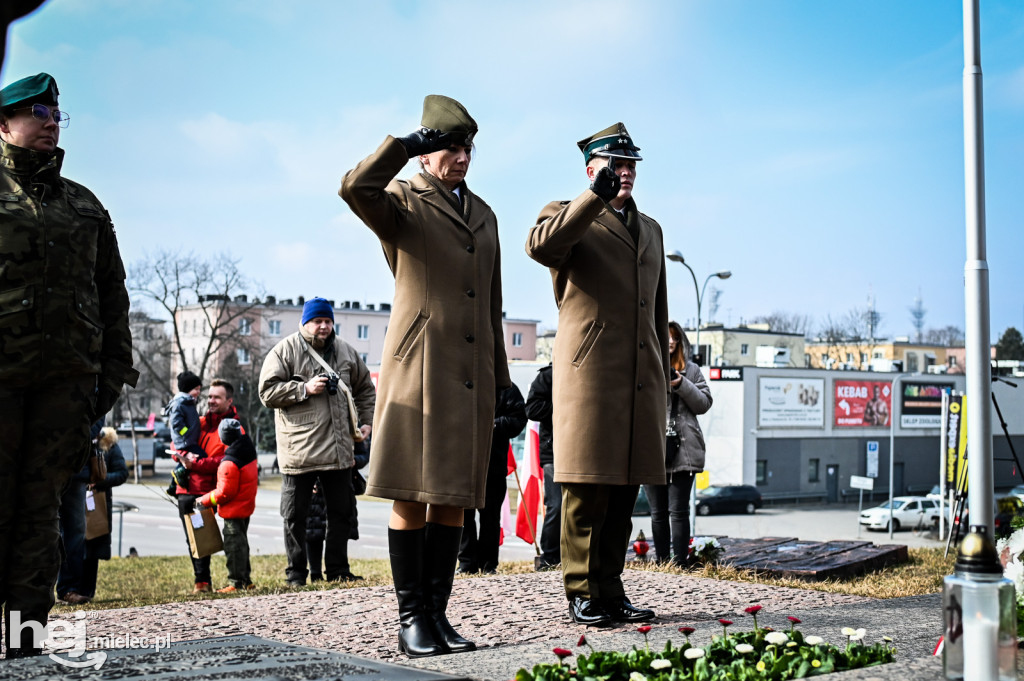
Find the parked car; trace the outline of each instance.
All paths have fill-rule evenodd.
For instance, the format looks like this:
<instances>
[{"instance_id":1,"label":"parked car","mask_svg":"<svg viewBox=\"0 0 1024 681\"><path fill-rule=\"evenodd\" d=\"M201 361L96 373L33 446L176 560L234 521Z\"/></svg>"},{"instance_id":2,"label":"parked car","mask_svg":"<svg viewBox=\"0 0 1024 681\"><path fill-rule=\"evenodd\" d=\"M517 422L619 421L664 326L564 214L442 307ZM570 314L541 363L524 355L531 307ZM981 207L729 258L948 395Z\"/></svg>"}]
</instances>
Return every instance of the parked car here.
<instances>
[{"instance_id":1,"label":"parked car","mask_svg":"<svg viewBox=\"0 0 1024 681\"><path fill-rule=\"evenodd\" d=\"M927 526L938 521L939 513L939 506L936 500L920 496L902 496L893 498L891 513L894 531L904 528L912 529L923 521ZM887 501L878 506L861 512L859 522L869 530L889 530L890 514L890 503Z\"/></svg>"},{"instance_id":2,"label":"parked car","mask_svg":"<svg viewBox=\"0 0 1024 681\"><path fill-rule=\"evenodd\" d=\"M742 513L753 514L757 509L762 507L762 498L760 492L754 487L750 485L713 485L697 493L696 501L696 513L706 516L713 513Z\"/></svg>"},{"instance_id":3,"label":"parked car","mask_svg":"<svg viewBox=\"0 0 1024 681\"><path fill-rule=\"evenodd\" d=\"M1015 518L1024 518L1024 502L1017 495L1007 495L994 498L994 533L996 538L1007 538L1013 531L1012 523ZM959 525L959 530L961 537L969 531L970 524L969 513L969 507L965 506L960 516L953 521Z\"/></svg>"},{"instance_id":4,"label":"parked car","mask_svg":"<svg viewBox=\"0 0 1024 681\"><path fill-rule=\"evenodd\" d=\"M649 500L646 494L644 487L641 485L639 491L632 514L634 516L647 516L651 515Z\"/></svg>"},{"instance_id":5,"label":"parked car","mask_svg":"<svg viewBox=\"0 0 1024 681\"><path fill-rule=\"evenodd\" d=\"M926 498L934 500L938 502L942 500L944 496L943 487L940 485L934 485L931 490L926 496Z\"/></svg>"}]
</instances>

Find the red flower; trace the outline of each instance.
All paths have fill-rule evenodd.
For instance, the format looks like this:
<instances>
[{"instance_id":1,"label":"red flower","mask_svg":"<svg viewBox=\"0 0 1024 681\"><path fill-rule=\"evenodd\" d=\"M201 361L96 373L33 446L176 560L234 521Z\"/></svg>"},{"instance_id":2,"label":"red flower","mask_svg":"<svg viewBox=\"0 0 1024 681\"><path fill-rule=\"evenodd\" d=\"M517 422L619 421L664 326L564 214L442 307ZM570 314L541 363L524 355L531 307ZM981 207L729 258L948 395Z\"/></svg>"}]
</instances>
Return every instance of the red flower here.
<instances>
[{"instance_id":1,"label":"red flower","mask_svg":"<svg viewBox=\"0 0 1024 681\"><path fill-rule=\"evenodd\" d=\"M719 623L725 627L727 627L733 624L733 622L729 620L723 619L718 619Z\"/></svg>"},{"instance_id":2,"label":"red flower","mask_svg":"<svg viewBox=\"0 0 1024 681\"><path fill-rule=\"evenodd\" d=\"M585 636L586 635L581 635L577 643L577 647L585 645L587 642Z\"/></svg>"},{"instance_id":3,"label":"red flower","mask_svg":"<svg viewBox=\"0 0 1024 681\"><path fill-rule=\"evenodd\" d=\"M745 609L745 612L748 614L754 615L762 609L762 605L754 605Z\"/></svg>"},{"instance_id":4,"label":"red flower","mask_svg":"<svg viewBox=\"0 0 1024 681\"><path fill-rule=\"evenodd\" d=\"M647 633L651 631L652 627L649 625L645 625L637 628L637 631L642 634L646 635Z\"/></svg>"},{"instance_id":5,"label":"red flower","mask_svg":"<svg viewBox=\"0 0 1024 681\"><path fill-rule=\"evenodd\" d=\"M563 648L559 648L555 647L552 652L561 659L568 657L573 655L572 651Z\"/></svg>"},{"instance_id":6,"label":"red flower","mask_svg":"<svg viewBox=\"0 0 1024 681\"><path fill-rule=\"evenodd\" d=\"M678 630L686 636L695 632L695 628L691 627L679 627L679 629Z\"/></svg>"},{"instance_id":7,"label":"red flower","mask_svg":"<svg viewBox=\"0 0 1024 681\"><path fill-rule=\"evenodd\" d=\"M786 618L794 624L800 624L801 620L797 618L792 616L789 616Z\"/></svg>"}]
</instances>

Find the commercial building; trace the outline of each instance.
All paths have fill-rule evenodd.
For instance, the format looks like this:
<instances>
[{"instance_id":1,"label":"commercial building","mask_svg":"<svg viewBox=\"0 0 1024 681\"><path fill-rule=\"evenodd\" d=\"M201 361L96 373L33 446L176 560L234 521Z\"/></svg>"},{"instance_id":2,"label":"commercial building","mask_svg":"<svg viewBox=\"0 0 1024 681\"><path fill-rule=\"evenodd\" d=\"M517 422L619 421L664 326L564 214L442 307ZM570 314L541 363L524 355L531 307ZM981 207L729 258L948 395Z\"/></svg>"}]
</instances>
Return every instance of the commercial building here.
<instances>
[{"instance_id":1,"label":"commercial building","mask_svg":"<svg viewBox=\"0 0 1024 681\"><path fill-rule=\"evenodd\" d=\"M940 480L940 407L942 390L964 391L966 377L841 371L776 369L749 367L704 367L714 401L711 410L698 418L705 436L710 483L740 483L756 485L766 498L819 499L835 502L857 498L849 478L854 475L874 478L875 489L887 496L890 476L890 433L895 444L891 470L896 494L925 493ZM1024 453L1024 392L1000 382L992 386L1007 422L1015 450ZM993 416L995 486L1001 490L1023 482L995 412Z\"/></svg>"}]
</instances>

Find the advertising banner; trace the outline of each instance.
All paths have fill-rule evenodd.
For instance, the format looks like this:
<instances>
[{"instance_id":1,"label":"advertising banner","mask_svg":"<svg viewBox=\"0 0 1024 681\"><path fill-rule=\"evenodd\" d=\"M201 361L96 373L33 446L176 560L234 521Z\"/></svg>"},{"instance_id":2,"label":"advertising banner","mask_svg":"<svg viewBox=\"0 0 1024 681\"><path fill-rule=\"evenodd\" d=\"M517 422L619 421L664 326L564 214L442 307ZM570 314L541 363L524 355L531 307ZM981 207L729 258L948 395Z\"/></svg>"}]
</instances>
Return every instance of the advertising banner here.
<instances>
[{"instance_id":1,"label":"advertising banner","mask_svg":"<svg viewBox=\"0 0 1024 681\"><path fill-rule=\"evenodd\" d=\"M759 427L801 427L824 428L824 379L807 379L792 377L775 378L761 377L759 381L758 420Z\"/></svg>"},{"instance_id":2,"label":"advertising banner","mask_svg":"<svg viewBox=\"0 0 1024 681\"><path fill-rule=\"evenodd\" d=\"M891 410L891 383L881 381L842 380L834 380L834 425L844 427L886 427L890 426Z\"/></svg>"},{"instance_id":3,"label":"advertising banner","mask_svg":"<svg viewBox=\"0 0 1024 681\"><path fill-rule=\"evenodd\" d=\"M901 418L900 427L905 428L941 428L941 416L942 392L952 390L952 384L946 383L918 383L908 382L902 384L901 403Z\"/></svg>"},{"instance_id":4,"label":"advertising banner","mask_svg":"<svg viewBox=\"0 0 1024 681\"><path fill-rule=\"evenodd\" d=\"M947 421L947 438L945 487L946 493L956 490L959 481L963 490L967 485L966 472L967 440L966 395L950 395L949 399ZM964 480L959 480L962 475Z\"/></svg>"}]
</instances>

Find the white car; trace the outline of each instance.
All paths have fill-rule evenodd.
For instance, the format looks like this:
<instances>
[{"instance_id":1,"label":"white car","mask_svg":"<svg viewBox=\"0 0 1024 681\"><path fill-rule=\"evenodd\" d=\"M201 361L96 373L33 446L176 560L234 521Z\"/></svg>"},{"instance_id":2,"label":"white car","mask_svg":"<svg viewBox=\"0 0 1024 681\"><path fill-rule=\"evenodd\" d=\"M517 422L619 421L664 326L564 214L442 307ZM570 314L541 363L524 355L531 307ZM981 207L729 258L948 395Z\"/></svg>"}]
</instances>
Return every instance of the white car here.
<instances>
[{"instance_id":1,"label":"white car","mask_svg":"<svg viewBox=\"0 0 1024 681\"><path fill-rule=\"evenodd\" d=\"M916 527L923 521L925 525L930 525L938 520L939 510L937 501L920 496L902 496L893 498L892 520L894 532L902 527L910 529ZM862 512L859 520L860 524L870 530L889 530L890 513L889 502L887 501L880 505Z\"/></svg>"}]
</instances>

